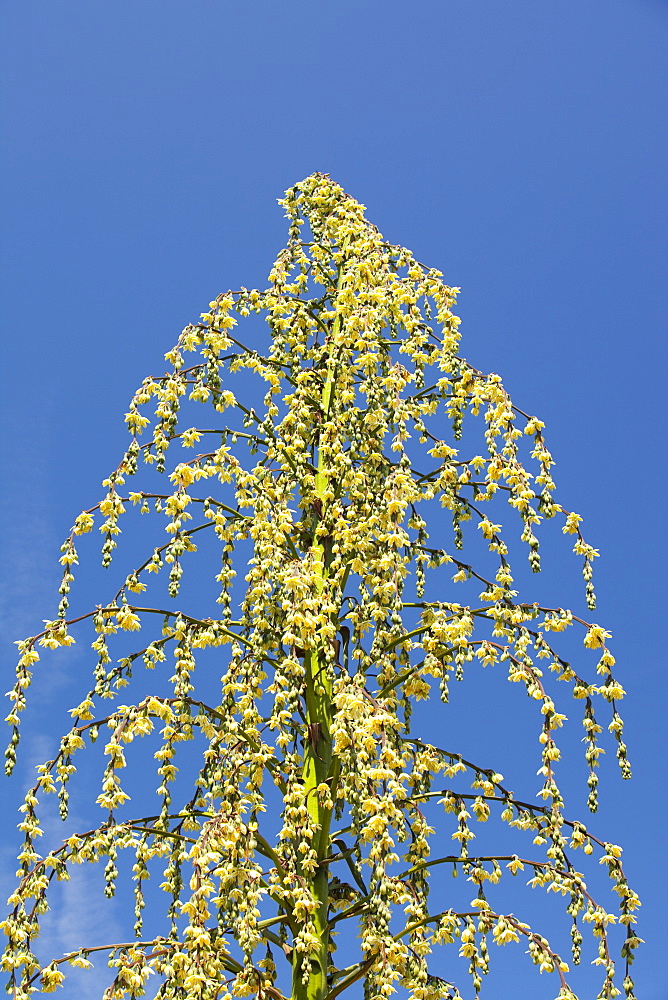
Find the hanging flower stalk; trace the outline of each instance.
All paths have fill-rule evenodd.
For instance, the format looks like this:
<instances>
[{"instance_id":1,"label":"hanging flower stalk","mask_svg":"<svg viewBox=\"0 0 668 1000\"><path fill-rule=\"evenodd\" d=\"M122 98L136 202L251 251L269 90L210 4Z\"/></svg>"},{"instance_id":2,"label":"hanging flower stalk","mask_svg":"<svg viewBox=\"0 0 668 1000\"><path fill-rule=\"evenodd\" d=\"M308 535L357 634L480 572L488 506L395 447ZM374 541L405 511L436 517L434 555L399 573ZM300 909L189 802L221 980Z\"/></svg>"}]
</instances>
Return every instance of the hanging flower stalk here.
<instances>
[{"instance_id":1,"label":"hanging flower stalk","mask_svg":"<svg viewBox=\"0 0 668 1000\"><path fill-rule=\"evenodd\" d=\"M85 966L105 954L113 971L104 998L141 997L152 974L160 981L157 997L220 1000L234 996L332 1000L342 994L380 1000L400 990L412 1000L459 997L457 951L466 961L476 997L489 967L488 943L519 942L542 971L555 973L559 1000L573 1000L566 963L537 931L504 909L501 878L522 871L534 885L563 894L572 927L573 959L579 962L583 923L594 932L603 980L599 998L620 996L608 924L625 924L623 990L634 998L628 967L638 940L633 928L637 897L626 883L618 848L564 817L557 777L557 732L565 719L552 697L559 680L583 705L591 810L595 810L600 726L593 705L602 699L624 778L629 774L607 631L570 611L519 601L498 512L510 504L534 573L540 569L537 527L542 518L559 518L584 566L587 606L595 608L590 566L597 553L581 536L580 517L557 504L542 422L515 407L497 375L484 375L461 358L453 289L404 249L387 243L358 204L324 174L314 174L285 194L290 239L271 270L269 288L222 293L166 356L173 370L143 382L125 416L133 439L101 502L79 516L63 548L60 614L40 634L21 642L7 767L14 764L20 711L41 649L72 644L74 624L92 622L97 663L91 688L72 712L72 727L24 800L19 880L4 927L9 941L3 962L14 998L57 989L68 965ZM502 669L534 699L539 714L542 786L536 798L516 799L493 768L410 734L410 708L436 685L446 704L449 681L477 662ZM83 941L78 951L44 962L33 949L50 884L84 861L105 863L106 893L113 896L119 852L134 853L135 939L107 944ZM76 540L102 518L103 564L109 566L127 504L165 514L167 534L106 604L68 619ZM99 803L104 821L41 856L36 850L38 798L57 791L65 819L73 756L104 729L109 733ZM159 732L157 804L132 817L121 781L126 743ZM201 616L178 597L182 572L208 537L222 555L218 616ZM473 826L493 816L530 836L545 853L476 855ZM162 671L173 658L173 676L135 704L101 707L130 681L137 660ZM617 917L591 896L574 855L600 853L619 899ZM583 678L559 653L551 634L576 627L598 659L594 681ZM124 488L142 461L165 473L169 449L180 443L195 455L172 465L170 490ZM164 924L145 933L142 917L147 881L157 870L168 898ZM236 337L240 317L257 330L253 315L265 315L272 338L266 355ZM461 870L471 884L472 902L450 906L443 876ZM480 529L491 570L463 559L469 525ZM115 633L142 631L139 647L113 661L108 643ZM142 596L152 573L168 573L168 596L149 608ZM358 955L339 963L334 941L353 924L359 936ZM265 383L263 403L236 398L248 371ZM474 454L462 430L474 416L484 428L484 454ZM197 401L213 411L213 427L182 426ZM186 795L177 781L177 758L193 773ZM467 604L455 601L460 581L477 593ZM211 697L211 664L222 670L222 687ZM454 845L444 852L431 823ZM522 460L524 435L532 448L527 468ZM190 742L204 749L196 764ZM154 421L141 409L154 402Z\"/></svg>"}]
</instances>

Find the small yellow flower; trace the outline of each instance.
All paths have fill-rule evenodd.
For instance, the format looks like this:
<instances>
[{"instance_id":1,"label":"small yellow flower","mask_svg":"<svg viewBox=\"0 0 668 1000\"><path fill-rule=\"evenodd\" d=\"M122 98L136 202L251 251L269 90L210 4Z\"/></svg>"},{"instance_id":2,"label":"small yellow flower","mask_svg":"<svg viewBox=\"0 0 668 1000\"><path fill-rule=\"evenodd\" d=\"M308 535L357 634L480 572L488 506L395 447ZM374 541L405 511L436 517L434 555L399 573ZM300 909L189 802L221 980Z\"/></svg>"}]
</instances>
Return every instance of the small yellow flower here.
<instances>
[{"instance_id":1,"label":"small yellow flower","mask_svg":"<svg viewBox=\"0 0 668 1000\"><path fill-rule=\"evenodd\" d=\"M76 519L74 527L74 532L76 535L90 532L94 525L94 517L89 513L83 511Z\"/></svg>"},{"instance_id":2,"label":"small yellow flower","mask_svg":"<svg viewBox=\"0 0 668 1000\"><path fill-rule=\"evenodd\" d=\"M606 639L611 637L611 633L605 630L601 627L597 625L592 625L585 636L583 641L585 646L589 648L598 648L604 646Z\"/></svg>"},{"instance_id":3,"label":"small yellow flower","mask_svg":"<svg viewBox=\"0 0 668 1000\"><path fill-rule=\"evenodd\" d=\"M131 611L126 605L117 612L116 617L117 622L120 627L125 630L138 630L141 628L141 624L139 616Z\"/></svg>"},{"instance_id":4,"label":"small yellow flower","mask_svg":"<svg viewBox=\"0 0 668 1000\"><path fill-rule=\"evenodd\" d=\"M579 530L579 524L582 520L581 516L573 512L567 513L565 524L562 529L562 533L577 533Z\"/></svg>"},{"instance_id":5,"label":"small yellow flower","mask_svg":"<svg viewBox=\"0 0 668 1000\"><path fill-rule=\"evenodd\" d=\"M192 467L180 463L170 475L170 478L179 485L186 487L192 484L196 478L196 472Z\"/></svg>"}]
</instances>

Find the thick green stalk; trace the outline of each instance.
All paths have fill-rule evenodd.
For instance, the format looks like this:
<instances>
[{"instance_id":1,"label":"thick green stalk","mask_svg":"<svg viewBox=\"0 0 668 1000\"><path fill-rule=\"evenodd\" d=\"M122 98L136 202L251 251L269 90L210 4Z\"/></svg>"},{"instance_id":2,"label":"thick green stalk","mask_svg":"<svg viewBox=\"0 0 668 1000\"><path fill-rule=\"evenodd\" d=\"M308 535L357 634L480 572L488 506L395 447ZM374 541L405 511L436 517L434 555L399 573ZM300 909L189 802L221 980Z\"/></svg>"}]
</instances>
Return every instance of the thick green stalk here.
<instances>
[{"instance_id":1,"label":"thick green stalk","mask_svg":"<svg viewBox=\"0 0 668 1000\"><path fill-rule=\"evenodd\" d=\"M317 905L313 915L314 931L320 941L318 951L311 955L310 971L307 975L302 972L299 955L293 956L293 971L292 1000L323 1000L328 991L327 972L329 957L328 903L329 893L329 872L326 860L331 854L330 829L332 809L321 802L318 787L333 785L331 728L333 707L331 677L327 668L325 649L306 650L304 659L306 726L302 778L308 812L317 830L313 845L319 864L310 880L310 888ZM326 375L320 402L320 418L324 420L330 409L335 386L335 363L334 354L340 322L338 316L335 321L327 359ZM329 556L327 542L316 530L311 549L317 593L322 594L326 588L329 572ZM315 506L321 520L325 511L328 480L325 457L319 441L315 481ZM340 269L337 289L341 287L342 273Z\"/></svg>"}]
</instances>

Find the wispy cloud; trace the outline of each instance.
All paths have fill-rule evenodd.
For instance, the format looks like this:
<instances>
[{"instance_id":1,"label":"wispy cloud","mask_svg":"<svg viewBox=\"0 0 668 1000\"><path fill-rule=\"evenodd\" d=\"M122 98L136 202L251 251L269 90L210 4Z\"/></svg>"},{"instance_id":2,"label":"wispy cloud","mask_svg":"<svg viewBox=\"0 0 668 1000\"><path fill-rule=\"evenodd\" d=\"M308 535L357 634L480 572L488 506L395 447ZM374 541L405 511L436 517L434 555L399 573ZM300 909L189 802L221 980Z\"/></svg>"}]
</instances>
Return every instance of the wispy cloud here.
<instances>
[{"instance_id":1,"label":"wispy cloud","mask_svg":"<svg viewBox=\"0 0 668 1000\"><path fill-rule=\"evenodd\" d=\"M100 890L100 873L88 865L71 867L71 880L59 884L53 907L43 919L43 928L38 951L44 961L55 959L84 946L92 947L122 940L122 929L115 912L114 902L102 898ZM66 1000L99 1000L113 977L113 972L106 967L106 952L91 957L95 968L88 970L68 969L65 984L59 995Z\"/></svg>"}]
</instances>

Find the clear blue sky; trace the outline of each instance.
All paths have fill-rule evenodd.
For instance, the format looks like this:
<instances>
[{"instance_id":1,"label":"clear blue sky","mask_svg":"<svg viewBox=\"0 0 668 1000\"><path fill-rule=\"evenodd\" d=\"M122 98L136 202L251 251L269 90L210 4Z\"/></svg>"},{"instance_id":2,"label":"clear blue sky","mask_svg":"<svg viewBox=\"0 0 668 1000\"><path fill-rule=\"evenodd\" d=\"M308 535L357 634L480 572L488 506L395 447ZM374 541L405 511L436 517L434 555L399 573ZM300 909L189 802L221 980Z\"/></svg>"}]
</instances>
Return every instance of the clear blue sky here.
<instances>
[{"instance_id":1,"label":"clear blue sky","mask_svg":"<svg viewBox=\"0 0 668 1000\"><path fill-rule=\"evenodd\" d=\"M4 267L2 359L3 616L5 689L13 668L13 642L53 614L58 546L77 512L99 499L99 484L126 442L121 414L143 375L164 369L163 355L180 331L221 289L262 285L285 230L276 200L286 187L315 170L327 172L368 207L368 215L392 242L402 243L460 287L465 356L478 367L501 373L521 407L544 418L557 462L561 498L585 516L589 539L599 548L597 619L612 629L627 700L628 740L636 778L622 789L609 760L602 778L602 809L592 827L625 846L629 872L645 903L641 933L649 942L634 967L639 999L665 1000L665 844L665 656L662 651L665 490L665 372L666 158L668 5L662 0L343 0L334 3L207 0L95 0L6 0L2 16ZM7 795L13 804L32 766L67 722L45 709L74 702L76 686L63 681L64 663L46 680L33 718L39 729ZM526 988L511 982L486 990L496 999L552 996L527 966ZM10 815L3 838L2 867L12 869L13 820Z\"/></svg>"}]
</instances>

